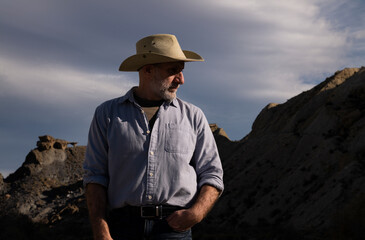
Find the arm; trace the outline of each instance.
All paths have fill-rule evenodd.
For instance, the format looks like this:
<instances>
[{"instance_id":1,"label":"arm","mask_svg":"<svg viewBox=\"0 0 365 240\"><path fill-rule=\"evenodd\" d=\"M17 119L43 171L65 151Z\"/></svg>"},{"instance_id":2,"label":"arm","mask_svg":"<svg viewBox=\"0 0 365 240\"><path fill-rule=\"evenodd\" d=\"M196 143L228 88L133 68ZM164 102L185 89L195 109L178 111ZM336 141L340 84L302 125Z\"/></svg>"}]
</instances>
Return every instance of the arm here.
<instances>
[{"instance_id":1,"label":"arm","mask_svg":"<svg viewBox=\"0 0 365 240\"><path fill-rule=\"evenodd\" d=\"M107 197L106 189L103 185L93 183L89 183L86 187L86 197L89 214L90 222L93 230L94 240L110 240L112 239L110 235L109 228L106 221L106 217Z\"/></svg>"},{"instance_id":2,"label":"arm","mask_svg":"<svg viewBox=\"0 0 365 240\"><path fill-rule=\"evenodd\" d=\"M170 226L176 231L185 231L189 229L198 223L202 221L213 207L219 196L220 192L214 187L208 185L204 185L201 189L199 193L198 197L195 202L191 208L177 211L167 217L167 221Z\"/></svg>"},{"instance_id":3,"label":"arm","mask_svg":"<svg viewBox=\"0 0 365 240\"><path fill-rule=\"evenodd\" d=\"M197 183L199 191L197 198L192 206L188 209L180 210L173 213L166 219L169 225L176 231L183 231L187 230L204 219L212 208L224 189L223 180L223 171L216 144L212 132L204 115L200 110L197 114L197 130L197 140L194 155L191 161L192 166L194 166L198 178Z\"/></svg>"}]
</instances>

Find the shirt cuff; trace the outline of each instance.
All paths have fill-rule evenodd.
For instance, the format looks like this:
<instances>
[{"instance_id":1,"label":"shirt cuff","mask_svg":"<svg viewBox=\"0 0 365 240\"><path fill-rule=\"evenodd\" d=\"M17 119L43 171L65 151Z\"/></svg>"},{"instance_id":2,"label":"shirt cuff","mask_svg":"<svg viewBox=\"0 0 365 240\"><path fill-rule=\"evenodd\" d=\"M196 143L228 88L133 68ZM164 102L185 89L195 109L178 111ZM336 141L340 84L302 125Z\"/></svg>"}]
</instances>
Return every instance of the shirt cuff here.
<instances>
[{"instance_id":1,"label":"shirt cuff","mask_svg":"<svg viewBox=\"0 0 365 240\"><path fill-rule=\"evenodd\" d=\"M88 183L96 183L101 185L107 188L108 186L108 182L107 178L106 178L103 176L84 176L83 181L84 188Z\"/></svg>"},{"instance_id":2,"label":"shirt cuff","mask_svg":"<svg viewBox=\"0 0 365 240\"><path fill-rule=\"evenodd\" d=\"M198 189L202 189L200 188L204 185L208 185L214 187L219 191L220 191L219 196L219 198L222 194L224 190L224 185L222 181L217 179L205 179L207 180L200 181L198 185Z\"/></svg>"}]
</instances>

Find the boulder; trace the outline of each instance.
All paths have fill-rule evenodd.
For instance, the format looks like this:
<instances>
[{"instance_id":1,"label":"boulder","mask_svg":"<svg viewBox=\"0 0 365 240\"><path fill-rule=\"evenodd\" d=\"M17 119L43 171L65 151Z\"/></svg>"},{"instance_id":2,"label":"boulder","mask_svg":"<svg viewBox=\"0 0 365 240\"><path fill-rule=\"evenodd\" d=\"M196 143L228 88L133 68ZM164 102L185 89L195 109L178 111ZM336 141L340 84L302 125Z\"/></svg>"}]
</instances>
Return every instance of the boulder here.
<instances>
[{"instance_id":1,"label":"boulder","mask_svg":"<svg viewBox=\"0 0 365 240\"><path fill-rule=\"evenodd\" d=\"M70 145L75 146L77 145L77 142L69 142L65 140L60 139L56 139L51 136L47 135L43 135L45 136L39 136L39 140L37 143L38 150L41 151L52 149L59 149L64 150L67 148L68 144L72 144Z\"/></svg>"}]
</instances>

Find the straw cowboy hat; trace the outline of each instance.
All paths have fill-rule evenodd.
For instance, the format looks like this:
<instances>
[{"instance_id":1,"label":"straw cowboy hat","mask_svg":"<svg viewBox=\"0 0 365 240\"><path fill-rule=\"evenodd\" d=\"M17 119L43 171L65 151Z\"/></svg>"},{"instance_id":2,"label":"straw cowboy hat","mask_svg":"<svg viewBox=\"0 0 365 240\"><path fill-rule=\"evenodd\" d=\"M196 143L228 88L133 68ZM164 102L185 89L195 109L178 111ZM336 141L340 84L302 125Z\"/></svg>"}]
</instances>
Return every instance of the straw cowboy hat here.
<instances>
[{"instance_id":1,"label":"straw cowboy hat","mask_svg":"<svg viewBox=\"0 0 365 240\"><path fill-rule=\"evenodd\" d=\"M187 62L200 61L205 61L199 54L191 51L182 50L175 35L167 34L156 34L158 35L153 35L143 38L136 43L136 54L125 59L121 64L118 71L138 71L143 65L161 63L181 61Z\"/></svg>"}]
</instances>

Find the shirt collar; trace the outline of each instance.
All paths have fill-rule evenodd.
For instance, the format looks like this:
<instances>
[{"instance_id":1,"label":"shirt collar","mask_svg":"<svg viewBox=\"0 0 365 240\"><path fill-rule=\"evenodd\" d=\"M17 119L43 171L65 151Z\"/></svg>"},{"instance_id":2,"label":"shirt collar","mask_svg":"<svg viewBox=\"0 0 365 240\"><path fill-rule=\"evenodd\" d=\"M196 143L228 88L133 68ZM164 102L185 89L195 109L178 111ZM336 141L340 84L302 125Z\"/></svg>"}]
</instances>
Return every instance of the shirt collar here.
<instances>
[{"instance_id":1,"label":"shirt collar","mask_svg":"<svg viewBox=\"0 0 365 240\"><path fill-rule=\"evenodd\" d=\"M129 101L133 103L136 102L134 98L133 91L134 88L137 88L135 87L132 87L125 95L119 98L118 103L122 104L123 103L128 100Z\"/></svg>"},{"instance_id":2,"label":"shirt collar","mask_svg":"<svg viewBox=\"0 0 365 240\"><path fill-rule=\"evenodd\" d=\"M177 108L178 106L177 99L175 98L171 101L167 101L166 100L165 105L169 105L174 107Z\"/></svg>"}]
</instances>

